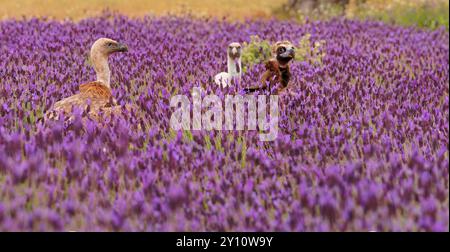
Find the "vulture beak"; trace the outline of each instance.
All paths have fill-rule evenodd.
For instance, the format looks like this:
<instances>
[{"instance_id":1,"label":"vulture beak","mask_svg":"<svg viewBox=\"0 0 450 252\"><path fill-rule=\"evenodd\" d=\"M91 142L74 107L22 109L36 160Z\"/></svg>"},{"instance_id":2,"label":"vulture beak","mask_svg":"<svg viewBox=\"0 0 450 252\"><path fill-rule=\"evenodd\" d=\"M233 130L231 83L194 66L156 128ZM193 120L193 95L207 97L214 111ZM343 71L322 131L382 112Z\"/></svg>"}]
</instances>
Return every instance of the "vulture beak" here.
<instances>
[{"instance_id":1,"label":"vulture beak","mask_svg":"<svg viewBox=\"0 0 450 252\"><path fill-rule=\"evenodd\" d=\"M126 52L128 51L128 47L124 44L120 43L117 43L116 49L113 51L120 52Z\"/></svg>"},{"instance_id":2,"label":"vulture beak","mask_svg":"<svg viewBox=\"0 0 450 252\"><path fill-rule=\"evenodd\" d=\"M295 58L295 49L291 47L292 48L288 48L285 53L280 54L281 57L286 58Z\"/></svg>"},{"instance_id":3,"label":"vulture beak","mask_svg":"<svg viewBox=\"0 0 450 252\"><path fill-rule=\"evenodd\" d=\"M229 53L229 56L233 59L237 59L240 55L238 49L235 47L231 48L231 49Z\"/></svg>"},{"instance_id":4,"label":"vulture beak","mask_svg":"<svg viewBox=\"0 0 450 252\"><path fill-rule=\"evenodd\" d=\"M232 55L235 56L237 55L237 50L234 46L231 51Z\"/></svg>"},{"instance_id":5,"label":"vulture beak","mask_svg":"<svg viewBox=\"0 0 450 252\"><path fill-rule=\"evenodd\" d=\"M288 51L291 57L294 58L295 58L295 49L294 48L290 48Z\"/></svg>"}]
</instances>

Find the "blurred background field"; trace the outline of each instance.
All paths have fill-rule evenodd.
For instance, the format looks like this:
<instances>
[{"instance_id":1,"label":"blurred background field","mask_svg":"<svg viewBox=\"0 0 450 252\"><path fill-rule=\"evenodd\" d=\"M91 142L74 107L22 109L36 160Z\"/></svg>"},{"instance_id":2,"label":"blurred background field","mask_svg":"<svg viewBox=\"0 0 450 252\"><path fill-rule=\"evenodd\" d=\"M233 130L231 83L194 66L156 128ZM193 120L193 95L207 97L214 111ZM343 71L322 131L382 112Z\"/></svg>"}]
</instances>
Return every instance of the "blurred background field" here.
<instances>
[{"instance_id":1,"label":"blurred background field","mask_svg":"<svg viewBox=\"0 0 450 252\"><path fill-rule=\"evenodd\" d=\"M434 29L445 25L448 31L449 23L449 0L289 0L272 12L280 18L295 18L302 22L305 18L316 19L327 19L342 16L352 19L356 18L361 19L379 20L388 23L406 26L414 26Z\"/></svg>"},{"instance_id":2,"label":"blurred background field","mask_svg":"<svg viewBox=\"0 0 450 252\"><path fill-rule=\"evenodd\" d=\"M94 16L99 14L106 8L131 16L141 16L151 14L157 15L174 14L184 14L188 12L196 16L212 16L219 17L228 16L232 19L241 19L257 17L270 17L273 9L285 4L286 0L125 0L63 0L0 0L0 17L5 18L28 16L47 16L62 19L66 18L79 19L89 16Z\"/></svg>"},{"instance_id":3,"label":"blurred background field","mask_svg":"<svg viewBox=\"0 0 450 252\"><path fill-rule=\"evenodd\" d=\"M60 19L72 19L77 20L87 17L99 15L105 9L119 12L132 17L138 17L146 15L160 15L173 14L178 15L189 14L200 17L209 16L221 18L226 17L230 20L243 20L249 18L263 18L296 19L300 22L310 19L327 19L338 17L378 20L393 24L434 29L442 26L449 27L449 0L168 0L164 1L156 0L80 0L76 1L64 0L0 0L0 19L31 17L46 17Z\"/></svg>"}]
</instances>

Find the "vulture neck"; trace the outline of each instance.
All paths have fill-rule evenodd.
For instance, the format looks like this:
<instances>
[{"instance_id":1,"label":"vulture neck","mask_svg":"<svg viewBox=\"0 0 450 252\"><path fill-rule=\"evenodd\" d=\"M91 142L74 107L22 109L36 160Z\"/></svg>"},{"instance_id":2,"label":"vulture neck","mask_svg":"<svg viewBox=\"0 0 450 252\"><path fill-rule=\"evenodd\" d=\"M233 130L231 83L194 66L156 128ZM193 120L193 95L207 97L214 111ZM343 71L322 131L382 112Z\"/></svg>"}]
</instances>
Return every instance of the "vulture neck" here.
<instances>
[{"instance_id":1,"label":"vulture neck","mask_svg":"<svg viewBox=\"0 0 450 252\"><path fill-rule=\"evenodd\" d=\"M108 56L94 51L93 53L92 51L91 57L94 69L95 69L97 81L103 83L106 87L110 88L110 77L111 73L109 67L108 60Z\"/></svg>"},{"instance_id":2,"label":"vulture neck","mask_svg":"<svg viewBox=\"0 0 450 252\"><path fill-rule=\"evenodd\" d=\"M228 73L230 77L236 77L241 78L242 67L241 64L241 58L232 59L229 55L228 57Z\"/></svg>"}]
</instances>

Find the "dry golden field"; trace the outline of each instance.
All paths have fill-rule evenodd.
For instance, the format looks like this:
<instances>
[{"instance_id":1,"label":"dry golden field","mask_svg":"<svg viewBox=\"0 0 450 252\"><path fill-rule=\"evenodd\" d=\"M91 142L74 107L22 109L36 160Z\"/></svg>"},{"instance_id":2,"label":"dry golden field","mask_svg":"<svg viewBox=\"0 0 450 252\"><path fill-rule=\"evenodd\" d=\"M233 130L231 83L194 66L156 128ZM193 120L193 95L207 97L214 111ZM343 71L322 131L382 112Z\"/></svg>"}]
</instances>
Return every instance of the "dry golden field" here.
<instances>
[{"instance_id":1,"label":"dry golden field","mask_svg":"<svg viewBox=\"0 0 450 252\"><path fill-rule=\"evenodd\" d=\"M95 0L0 0L0 19L28 17L40 17L44 16L52 18L61 19L69 18L77 20L86 17L98 15L103 9L108 9L122 13L133 17L137 17L149 14L157 15L172 14L180 14L190 12L196 16L209 16L222 17L226 16L231 19L260 18L266 18L271 16L271 10L283 4L287 0L180 0Z\"/></svg>"}]
</instances>

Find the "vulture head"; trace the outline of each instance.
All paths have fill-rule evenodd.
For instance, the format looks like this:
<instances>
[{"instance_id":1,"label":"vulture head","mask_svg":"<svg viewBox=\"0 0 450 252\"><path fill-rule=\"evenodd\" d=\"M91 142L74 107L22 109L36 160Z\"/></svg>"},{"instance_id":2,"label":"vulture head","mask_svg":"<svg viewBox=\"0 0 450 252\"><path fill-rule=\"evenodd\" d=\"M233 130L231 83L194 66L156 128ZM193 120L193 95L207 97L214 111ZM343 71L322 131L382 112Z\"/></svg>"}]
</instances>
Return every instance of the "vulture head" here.
<instances>
[{"instance_id":1,"label":"vulture head","mask_svg":"<svg viewBox=\"0 0 450 252\"><path fill-rule=\"evenodd\" d=\"M294 57L295 59L295 48L290 41L280 41L275 43L272 47L272 53L273 55L281 65L285 65L289 63Z\"/></svg>"},{"instance_id":2,"label":"vulture head","mask_svg":"<svg viewBox=\"0 0 450 252\"><path fill-rule=\"evenodd\" d=\"M234 42L230 44L229 45L227 50L229 58L233 60L239 59L241 56L241 47L240 43Z\"/></svg>"},{"instance_id":3,"label":"vulture head","mask_svg":"<svg viewBox=\"0 0 450 252\"><path fill-rule=\"evenodd\" d=\"M105 38L101 38L94 42L91 48L90 56L92 63L97 75L97 81L101 82L109 87L110 85L110 71L108 63L108 57L112 54L118 52L127 52L128 48L127 46L111 39Z\"/></svg>"},{"instance_id":4,"label":"vulture head","mask_svg":"<svg viewBox=\"0 0 450 252\"><path fill-rule=\"evenodd\" d=\"M125 45L111 39L105 38L101 38L94 42L94 43L91 48L91 55L98 54L102 55L103 56L108 56L113 53L118 52L127 52L129 48Z\"/></svg>"}]
</instances>

